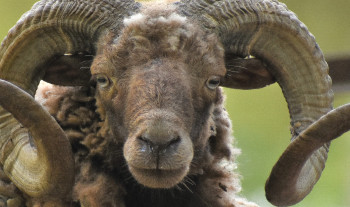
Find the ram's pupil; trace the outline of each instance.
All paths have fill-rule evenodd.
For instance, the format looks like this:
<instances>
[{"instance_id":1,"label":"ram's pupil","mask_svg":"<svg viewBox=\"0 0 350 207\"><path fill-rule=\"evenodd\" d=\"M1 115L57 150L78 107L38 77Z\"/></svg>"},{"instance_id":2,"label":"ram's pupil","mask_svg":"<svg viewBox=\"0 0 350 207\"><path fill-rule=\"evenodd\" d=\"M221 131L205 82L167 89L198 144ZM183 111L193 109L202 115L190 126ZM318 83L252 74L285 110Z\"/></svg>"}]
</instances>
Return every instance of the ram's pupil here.
<instances>
[{"instance_id":1,"label":"ram's pupil","mask_svg":"<svg viewBox=\"0 0 350 207\"><path fill-rule=\"evenodd\" d=\"M220 82L220 81L219 77L214 77L216 78L209 79L207 82L207 84L208 88L213 89L217 88L219 86Z\"/></svg>"},{"instance_id":2,"label":"ram's pupil","mask_svg":"<svg viewBox=\"0 0 350 207\"><path fill-rule=\"evenodd\" d=\"M103 77L99 77L98 79L97 77L97 82L101 84L105 84L107 81L107 79Z\"/></svg>"},{"instance_id":3,"label":"ram's pupil","mask_svg":"<svg viewBox=\"0 0 350 207\"><path fill-rule=\"evenodd\" d=\"M220 81L218 80L211 80L210 79L209 84L214 86L219 85Z\"/></svg>"}]
</instances>

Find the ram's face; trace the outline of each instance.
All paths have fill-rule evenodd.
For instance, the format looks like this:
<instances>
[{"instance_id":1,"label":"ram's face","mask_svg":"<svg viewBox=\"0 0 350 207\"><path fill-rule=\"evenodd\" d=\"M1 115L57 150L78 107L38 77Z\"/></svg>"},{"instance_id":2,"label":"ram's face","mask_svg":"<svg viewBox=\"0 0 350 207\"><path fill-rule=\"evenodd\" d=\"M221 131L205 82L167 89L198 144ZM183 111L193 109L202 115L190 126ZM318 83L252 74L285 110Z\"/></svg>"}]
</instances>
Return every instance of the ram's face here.
<instances>
[{"instance_id":1,"label":"ram's face","mask_svg":"<svg viewBox=\"0 0 350 207\"><path fill-rule=\"evenodd\" d=\"M92 72L97 84L97 102L106 111L100 111L108 122L116 139L122 139L124 143L124 155L130 171L137 181L148 187L159 188L170 188L182 181L189 171L194 155L194 149L200 141L201 148L209 137L201 137L204 131L209 131L208 121L213 105L217 98L217 88L225 73L223 58L223 53L219 45L215 45L215 39L204 35L194 27L184 26L186 20L179 16L173 15L169 17L156 17L152 19L138 16L138 22L130 22L120 38L107 40L107 48L96 58L92 67ZM140 21L142 17L145 21Z\"/></svg>"},{"instance_id":2,"label":"ram's face","mask_svg":"<svg viewBox=\"0 0 350 207\"><path fill-rule=\"evenodd\" d=\"M143 4L133 1L63 1L43 0L26 13L9 32L0 47L0 154L1 167L6 175L24 194L38 201L66 201L74 183L74 162L71 148L64 132L57 122L37 103L27 93L33 96L41 79L57 85L74 86L87 86L90 79L89 67L97 83L96 99L99 113L104 121L101 132L112 131L113 140L124 145L124 157L133 176L141 183L149 187L160 188L169 188L181 182L200 158L198 154L207 146L210 117L213 106L220 97L219 80L225 77L222 86L230 88L249 89L260 88L277 81L281 87L289 109L294 141L273 170L266 186L266 194L269 201L278 206L293 205L305 197L319 178L327 158L328 144L323 145L318 136L314 139L320 144L310 148L311 142L297 136L313 122L317 120L332 108L332 93L327 64L314 38L301 21L280 2L265 0L247 1L237 0L182 0L174 4L148 3ZM224 58L227 71L225 75ZM224 126L219 121L217 126ZM94 59L90 66L92 55ZM241 58L238 64L237 57Z\"/></svg>"}]
</instances>

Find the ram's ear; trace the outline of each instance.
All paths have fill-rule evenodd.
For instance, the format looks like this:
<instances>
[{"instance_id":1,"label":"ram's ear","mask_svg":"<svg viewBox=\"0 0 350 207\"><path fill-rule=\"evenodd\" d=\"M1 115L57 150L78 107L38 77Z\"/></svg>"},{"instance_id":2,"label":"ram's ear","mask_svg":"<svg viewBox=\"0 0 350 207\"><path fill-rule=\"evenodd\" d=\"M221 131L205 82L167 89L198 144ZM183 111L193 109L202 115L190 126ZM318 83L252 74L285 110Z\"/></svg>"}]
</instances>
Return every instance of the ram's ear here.
<instances>
[{"instance_id":1,"label":"ram's ear","mask_svg":"<svg viewBox=\"0 0 350 207\"><path fill-rule=\"evenodd\" d=\"M56 59L46 66L46 71L43 80L52 84L60 85L65 86L83 86L88 85L91 78L90 67L93 60L93 55L81 53L75 54L65 54L61 56L54 58Z\"/></svg>"},{"instance_id":2,"label":"ram's ear","mask_svg":"<svg viewBox=\"0 0 350 207\"><path fill-rule=\"evenodd\" d=\"M329 66L329 73L332 79L332 87L333 91L337 92L341 92L348 91L350 88L350 73L348 72L350 68L350 54L333 54L335 55L330 55L326 57L327 62Z\"/></svg>"},{"instance_id":3,"label":"ram's ear","mask_svg":"<svg viewBox=\"0 0 350 207\"><path fill-rule=\"evenodd\" d=\"M221 86L229 88L242 89L255 89L264 87L273 83L276 81L272 74L268 71L266 66L258 59L253 57L245 58L233 57L230 55L226 55L225 59L225 63L227 71L223 82Z\"/></svg>"}]
</instances>

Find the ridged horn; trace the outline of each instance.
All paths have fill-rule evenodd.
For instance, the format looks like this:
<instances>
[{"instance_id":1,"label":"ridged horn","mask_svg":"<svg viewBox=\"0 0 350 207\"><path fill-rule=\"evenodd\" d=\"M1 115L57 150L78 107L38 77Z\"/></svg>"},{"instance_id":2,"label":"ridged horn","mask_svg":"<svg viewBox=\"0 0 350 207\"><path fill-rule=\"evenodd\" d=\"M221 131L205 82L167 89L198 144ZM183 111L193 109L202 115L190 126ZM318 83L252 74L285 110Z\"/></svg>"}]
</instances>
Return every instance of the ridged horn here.
<instances>
[{"instance_id":1,"label":"ridged horn","mask_svg":"<svg viewBox=\"0 0 350 207\"><path fill-rule=\"evenodd\" d=\"M10 131L1 131L2 136L6 135L11 138L5 141L1 139L2 152L0 158L1 163L6 174L14 183L16 186L32 197L48 197L52 196L64 199L71 190L74 180L74 163L72 154L70 144L64 132L57 123L40 104L35 101L33 97L21 89L7 81L0 80L0 105L13 115L23 126L18 126L17 122L5 122L12 127ZM30 145L35 144L35 149ZM24 103L20 105L17 103Z\"/></svg>"},{"instance_id":2,"label":"ridged horn","mask_svg":"<svg viewBox=\"0 0 350 207\"><path fill-rule=\"evenodd\" d=\"M311 124L332 109L333 95L331 89L331 80L328 74L328 67L323 55L314 38L309 32L304 24L297 19L296 15L287 9L285 5L275 0L249 0L245 1L235 0L183 0L177 4L180 12L200 25L209 32L216 33L229 57L233 55L240 57L246 57L253 56L265 64L267 68L281 87L289 108L292 130L292 140ZM296 170L293 177L283 177L285 167L281 167L279 179L269 179L266 185L266 197L274 205L282 206L295 204L304 198L311 190L319 178L325 166L329 145L325 144L312 154L302 167ZM304 155L292 154L289 160L298 159ZM280 163L285 166L289 163ZM269 186L278 186L273 189ZM226 65L229 71L230 65Z\"/></svg>"},{"instance_id":3,"label":"ridged horn","mask_svg":"<svg viewBox=\"0 0 350 207\"><path fill-rule=\"evenodd\" d=\"M98 41L102 36L110 31L117 33L122 25L123 19L139 9L140 5L134 1L94 0L89 1L79 0L44 0L35 4L29 12L25 13L10 31L2 43L0 49L0 79L13 83L31 96L35 94L39 81L46 77L49 81L57 84L72 85L84 84L84 81L89 79L90 71L84 67L90 67L92 57L98 49ZM73 165L71 161L71 153L64 154L60 153L52 153L48 155L47 152L55 152L63 147L62 151L67 152L71 147L57 144L63 141L62 136L57 134L62 134L61 129L56 126L52 130L53 136L47 139L48 134L40 134L47 125L42 122L51 118L48 114L36 117L39 127L33 127L28 131L21 126L27 126L25 117L17 120L18 114L13 114L5 109L6 103L0 103L5 107L0 107L0 145L1 163L7 176L26 194L33 197L59 196L55 194L60 190L53 186L66 186L58 182L70 182L71 176L65 181L49 176L63 175L68 168L70 172ZM18 101L13 104L18 108L22 108L26 101ZM23 107L23 114L32 114L30 108ZM25 159L26 155L33 158L30 163ZM77 80L71 77L79 77L83 76L84 80ZM54 140L53 144L45 144L48 140ZM65 189L62 194L67 194L69 189ZM6 97L1 97L2 102L6 101ZM90 61L90 63L81 63L81 61ZM63 78L71 78L71 80L63 80ZM66 164L62 164L63 160L67 160ZM52 172L53 168L60 172ZM8 89L2 88L1 93ZM34 143L30 140L33 135ZM69 72L75 74L70 77ZM42 163L43 159L47 161Z\"/></svg>"},{"instance_id":4,"label":"ridged horn","mask_svg":"<svg viewBox=\"0 0 350 207\"><path fill-rule=\"evenodd\" d=\"M281 156L273 168L267 182L271 191L277 191L281 188L279 181L284 179L291 180L295 179L295 174L300 174L299 170L317 150L329 142L337 138L346 132L350 130L350 104L347 104L331 111L312 124L299 135L287 148ZM288 188L288 184L284 187ZM307 173L314 173L311 171Z\"/></svg>"}]
</instances>

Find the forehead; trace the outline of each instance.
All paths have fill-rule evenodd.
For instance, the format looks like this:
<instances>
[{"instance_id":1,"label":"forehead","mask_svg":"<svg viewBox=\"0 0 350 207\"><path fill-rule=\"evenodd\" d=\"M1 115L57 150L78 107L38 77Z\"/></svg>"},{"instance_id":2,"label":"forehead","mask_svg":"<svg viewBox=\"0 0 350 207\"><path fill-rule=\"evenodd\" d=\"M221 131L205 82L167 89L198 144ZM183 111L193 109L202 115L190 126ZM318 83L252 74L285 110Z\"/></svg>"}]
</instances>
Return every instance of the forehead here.
<instances>
[{"instance_id":1,"label":"forehead","mask_svg":"<svg viewBox=\"0 0 350 207\"><path fill-rule=\"evenodd\" d=\"M156 6L158 7L146 8L140 13L134 15L124 20L124 28L120 35L114 36L109 40L104 49L103 53L106 57L116 68L125 70L153 62L157 59L164 59L175 60L182 63L178 65L186 65L190 67L192 72L198 71L211 73L212 72L218 75L224 75L225 71L224 64L223 51L222 47L218 42L215 35L211 34L207 34L194 24L190 22L187 18L178 14L173 7L165 6Z\"/></svg>"}]
</instances>

